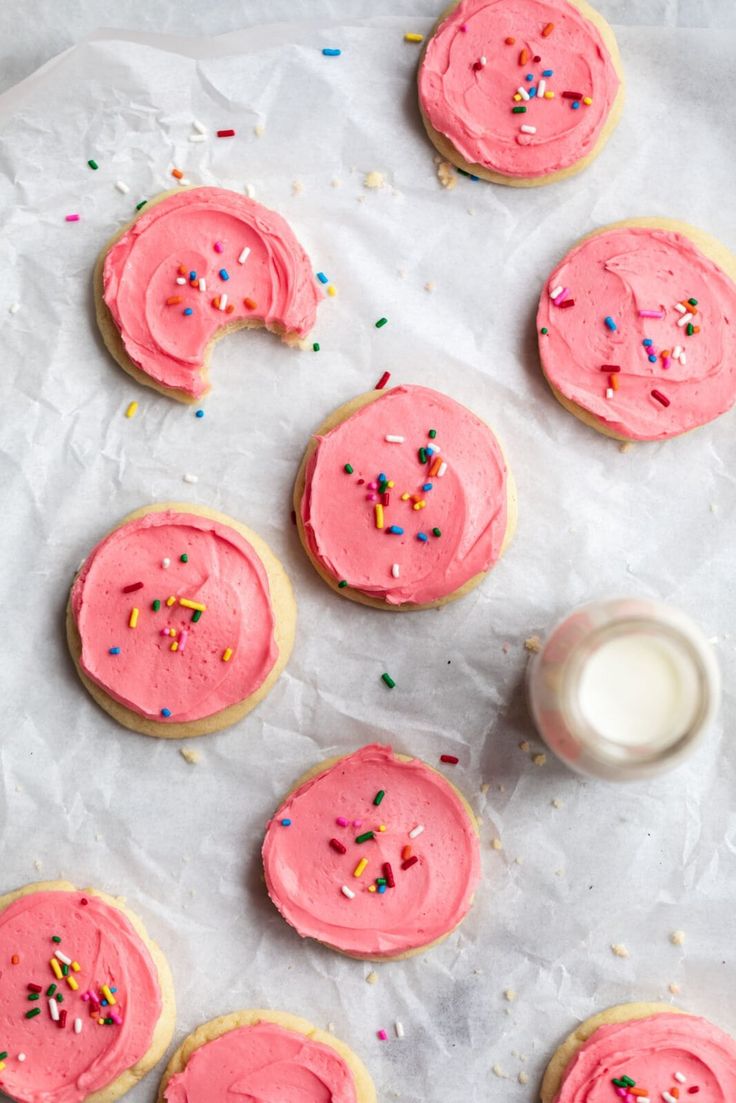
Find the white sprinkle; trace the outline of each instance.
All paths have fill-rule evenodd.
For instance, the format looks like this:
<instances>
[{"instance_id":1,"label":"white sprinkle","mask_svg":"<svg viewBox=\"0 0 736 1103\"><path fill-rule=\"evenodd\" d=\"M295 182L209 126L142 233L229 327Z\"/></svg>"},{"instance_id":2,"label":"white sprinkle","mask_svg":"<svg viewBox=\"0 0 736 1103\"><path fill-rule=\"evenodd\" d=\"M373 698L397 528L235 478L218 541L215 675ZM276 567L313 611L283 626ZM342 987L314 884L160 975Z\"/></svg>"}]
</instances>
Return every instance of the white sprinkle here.
<instances>
[{"instance_id":1,"label":"white sprinkle","mask_svg":"<svg viewBox=\"0 0 736 1103\"><path fill-rule=\"evenodd\" d=\"M386 442L393 443L404 443L406 437L398 435L386 435L385 438Z\"/></svg>"},{"instance_id":2,"label":"white sprinkle","mask_svg":"<svg viewBox=\"0 0 736 1103\"><path fill-rule=\"evenodd\" d=\"M540 80L537 91L537 99L543 99L546 88L546 80Z\"/></svg>"},{"instance_id":3,"label":"white sprinkle","mask_svg":"<svg viewBox=\"0 0 736 1103\"><path fill-rule=\"evenodd\" d=\"M9 305L9 313L12 315L16 314L21 308L20 304L16 302Z\"/></svg>"},{"instance_id":4,"label":"white sprinkle","mask_svg":"<svg viewBox=\"0 0 736 1103\"><path fill-rule=\"evenodd\" d=\"M549 295L552 300L554 300L558 298L564 289L562 285L559 285L549 292Z\"/></svg>"},{"instance_id":5,"label":"white sprinkle","mask_svg":"<svg viewBox=\"0 0 736 1103\"><path fill-rule=\"evenodd\" d=\"M674 304L674 308L680 313L683 314L687 312L685 306L682 304L678 302L678 303Z\"/></svg>"},{"instance_id":6,"label":"white sprinkle","mask_svg":"<svg viewBox=\"0 0 736 1103\"><path fill-rule=\"evenodd\" d=\"M348 886L344 885L341 888L342 894L349 899L354 899L355 894Z\"/></svg>"},{"instance_id":7,"label":"white sprinkle","mask_svg":"<svg viewBox=\"0 0 736 1103\"><path fill-rule=\"evenodd\" d=\"M432 443L427 445L426 448L427 451L430 455L438 453L441 451L440 447L438 446L432 440Z\"/></svg>"},{"instance_id":8,"label":"white sprinkle","mask_svg":"<svg viewBox=\"0 0 736 1103\"><path fill-rule=\"evenodd\" d=\"M694 314L688 312L678 319L677 323L678 327L682 327L692 320Z\"/></svg>"},{"instance_id":9,"label":"white sprinkle","mask_svg":"<svg viewBox=\"0 0 736 1103\"><path fill-rule=\"evenodd\" d=\"M192 182L188 179L183 177L178 179L178 184L181 186L190 186Z\"/></svg>"},{"instance_id":10,"label":"white sprinkle","mask_svg":"<svg viewBox=\"0 0 736 1103\"><path fill-rule=\"evenodd\" d=\"M536 134L536 127L526 124L525 124L520 127L521 133L532 134Z\"/></svg>"},{"instance_id":11,"label":"white sprinkle","mask_svg":"<svg viewBox=\"0 0 736 1103\"><path fill-rule=\"evenodd\" d=\"M56 999L51 998L48 1001L49 1010L52 1020L58 1021L60 1017L59 1007Z\"/></svg>"},{"instance_id":12,"label":"white sprinkle","mask_svg":"<svg viewBox=\"0 0 736 1103\"><path fill-rule=\"evenodd\" d=\"M206 134L207 129L198 119L192 119L192 128L200 134Z\"/></svg>"},{"instance_id":13,"label":"white sprinkle","mask_svg":"<svg viewBox=\"0 0 736 1103\"><path fill-rule=\"evenodd\" d=\"M674 1078L680 1083L686 1083L687 1079L685 1075L679 1071L674 1072Z\"/></svg>"},{"instance_id":14,"label":"white sprinkle","mask_svg":"<svg viewBox=\"0 0 736 1103\"><path fill-rule=\"evenodd\" d=\"M186 277L181 276L176 278L176 283L179 285L184 285L188 282L187 281Z\"/></svg>"},{"instance_id":15,"label":"white sprinkle","mask_svg":"<svg viewBox=\"0 0 736 1103\"><path fill-rule=\"evenodd\" d=\"M228 297L226 293L223 293L220 295L219 308L220 311L224 311L227 305L227 301Z\"/></svg>"},{"instance_id":16,"label":"white sprinkle","mask_svg":"<svg viewBox=\"0 0 736 1103\"><path fill-rule=\"evenodd\" d=\"M130 190L129 186L122 180L118 180L115 184L116 189L123 194L128 194Z\"/></svg>"},{"instance_id":17,"label":"white sprinkle","mask_svg":"<svg viewBox=\"0 0 736 1103\"><path fill-rule=\"evenodd\" d=\"M189 135L189 141L193 143L199 143L204 142L208 139L205 134L197 133Z\"/></svg>"},{"instance_id":18,"label":"white sprinkle","mask_svg":"<svg viewBox=\"0 0 736 1103\"><path fill-rule=\"evenodd\" d=\"M249 247L244 247L241 253L238 258L238 264L244 264L248 258L250 254L251 250Z\"/></svg>"},{"instance_id":19,"label":"white sprinkle","mask_svg":"<svg viewBox=\"0 0 736 1103\"><path fill-rule=\"evenodd\" d=\"M74 1022L74 1033L79 1035L82 1031L83 1024L81 1018L77 1017Z\"/></svg>"},{"instance_id":20,"label":"white sprinkle","mask_svg":"<svg viewBox=\"0 0 736 1103\"><path fill-rule=\"evenodd\" d=\"M424 830L424 825L416 825L409 833L409 838L413 839L419 836Z\"/></svg>"},{"instance_id":21,"label":"white sprinkle","mask_svg":"<svg viewBox=\"0 0 736 1103\"><path fill-rule=\"evenodd\" d=\"M206 292L206 278L199 278L198 283L200 292Z\"/></svg>"},{"instance_id":22,"label":"white sprinkle","mask_svg":"<svg viewBox=\"0 0 736 1103\"><path fill-rule=\"evenodd\" d=\"M26 1059L26 1054L22 1052L17 1054L17 1060L20 1062L24 1062Z\"/></svg>"},{"instance_id":23,"label":"white sprinkle","mask_svg":"<svg viewBox=\"0 0 736 1103\"><path fill-rule=\"evenodd\" d=\"M394 1026L396 1037L400 1039L404 1037L404 1029L403 1025L400 1021L396 1021Z\"/></svg>"},{"instance_id":24,"label":"white sprinkle","mask_svg":"<svg viewBox=\"0 0 736 1103\"><path fill-rule=\"evenodd\" d=\"M686 364L686 355L684 351L683 351L680 356L679 363L683 366L687 365Z\"/></svg>"},{"instance_id":25,"label":"white sprinkle","mask_svg":"<svg viewBox=\"0 0 736 1103\"><path fill-rule=\"evenodd\" d=\"M443 461L439 468L436 476L440 478L444 476L447 470L447 463Z\"/></svg>"},{"instance_id":26,"label":"white sprinkle","mask_svg":"<svg viewBox=\"0 0 736 1103\"><path fill-rule=\"evenodd\" d=\"M606 391L606 397L607 399L611 399L614 397L614 393L613 388L607 388Z\"/></svg>"},{"instance_id":27,"label":"white sprinkle","mask_svg":"<svg viewBox=\"0 0 736 1103\"><path fill-rule=\"evenodd\" d=\"M485 56L481 56L479 60L480 64L485 67L487 63L487 59Z\"/></svg>"},{"instance_id":28,"label":"white sprinkle","mask_svg":"<svg viewBox=\"0 0 736 1103\"><path fill-rule=\"evenodd\" d=\"M519 86L517 90L518 94L520 94L523 100L528 101L530 98L529 94L523 86Z\"/></svg>"},{"instance_id":29,"label":"white sprinkle","mask_svg":"<svg viewBox=\"0 0 736 1103\"><path fill-rule=\"evenodd\" d=\"M662 1092L662 1099L667 1103L677 1103L676 1099L673 1095L666 1091Z\"/></svg>"},{"instance_id":30,"label":"white sprinkle","mask_svg":"<svg viewBox=\"0 0 736 1103\"><path fill-rule=\"evenodd\" d=\"M72 959L65 954L61 951L57 949L54 952L55 957L63 963L69 966L72 964Z\"/></svg>"},{"instance_id":31,"label":"white sprinkle","mask_svg":"<svg viewBox=\"0 0 736 1103\"><path fill-rule=\"evenodd\" d=\"M198 476L194 474L186 473L183 477L183 482L190 484L196 484L198 481Z\"/></svg>"},{"instance_id":32,"label":"white sprinkle","mask_svg":"<svg viewBox=\"0 0 736 1103\"><path fill-rule=\"evenodd\" d=\"M166 569L169 568L171 562L170 558L167 557L162 560L162 567Z\"/></svg>"},{"instance_id":33,"label":"white sprinkle","mask_svg":"<svg viewBox=\"0 0 736 1103\"><path fill-rule=\"evenodd\" d=\"M392 565L392 576L397 579L400 575L400 566L397 562Z\"/></svg>"},{"instance_id":34,"label":"white sprinkle","mask_svg":"<svg viewBox=\"0 0 736 1103\"><path fill-rule=\"evenodd\" d=\"M682 346L678 345L674 348L672 355L674 359L678 359L683 351Z\"/></svg>"}]
</instances>

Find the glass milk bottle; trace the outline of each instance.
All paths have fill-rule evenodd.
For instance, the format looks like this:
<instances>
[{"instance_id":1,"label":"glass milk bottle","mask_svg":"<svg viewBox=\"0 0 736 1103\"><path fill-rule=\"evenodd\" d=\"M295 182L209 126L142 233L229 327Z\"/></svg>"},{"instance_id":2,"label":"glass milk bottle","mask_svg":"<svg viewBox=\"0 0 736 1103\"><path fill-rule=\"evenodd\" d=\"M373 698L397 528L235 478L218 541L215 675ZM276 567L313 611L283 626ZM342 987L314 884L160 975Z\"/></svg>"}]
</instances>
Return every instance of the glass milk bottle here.
<instances>
[{"instance_id":1,"label":"glass milk bottle","mask_svg":"<svg viewBox=\"0 0 736 1103\"><path fill-rule=\"evenodd\" d=\"M635 597L595 601L572 612L551 631L538 653L531 659L528 670L528 694L533 721L548 747L574 770L611 780L626 780L650 776L676 765L698 745L716 714L720 695L720 673L712 650L700 628L685 614L659 601Z\"/></svg>"}]
</instances>

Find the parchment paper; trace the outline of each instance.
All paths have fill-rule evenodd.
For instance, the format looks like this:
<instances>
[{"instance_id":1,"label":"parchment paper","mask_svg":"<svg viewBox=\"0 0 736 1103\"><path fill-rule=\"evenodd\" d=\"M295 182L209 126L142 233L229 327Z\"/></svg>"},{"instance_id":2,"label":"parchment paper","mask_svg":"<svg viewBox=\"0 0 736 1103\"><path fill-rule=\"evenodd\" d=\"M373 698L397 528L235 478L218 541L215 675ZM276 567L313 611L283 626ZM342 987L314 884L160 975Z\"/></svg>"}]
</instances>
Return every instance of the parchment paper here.
<instances>
[{"instance_id":1,"label":"parchment paper","mask_svg":"<svg viewBox=\"0 0 736 1103\"><path fill-rule=\"evenodd\" d=\"M629 80L623 121L599 160L582 176L555 187L518 191L461 178L453 191L442 189L414 102L417 47L402 42L404 30L429 31L430 17L384 16L348 21L310 18L307 3L292 5L300 19L211 40L101 31L0 97L0 329L3 393L0 469L3 496L1 830L2 888L60 875L126 896L173 964L179 1007L177 1040L206 1018L248 1005L284 1008L334 1028L365 1060L385 1101L532 1099L547 1056L575 1021L615 1001L674 998L736 1032L733 979L736 848L734 714L734 414L681 439L626 451L579 424L554 402L537 367L533 315L546 272L580 235L605 222L648 213L689 219L736 248L733 184L736 99L730 92L736 33L678 28L665 5L656 26L637 26L636 4L617 6L631 24L616 27ZM99 537L135 506L170 498L210 504L254 526L280 555L296 587L300 616L294 657L270 698L238 728L195 742L201 761L189 766L176 745L136 736L116 726L83 692L65 648L62 614L72 573ZM372 386L386 368L394 381L423 382L448 392L491 422L504 442L519 486L521 524L504 561L474 594L438 613L387 615L337 599L306 562L289 519L291 483L310 431L331 408ZM425 957L379 967L377 985L364 980L371 969L300 940L269 904L260 880L259 849L265 821L294 779L318 760L375 739L435 762L443 751L460 755L451 775L481 815L484 880L461 931ZM98 249L144 198L170 186L172 164L194 182L253 188L257 198L282 212L339 295L321 305L316 333L322 352L293 352L267 334L239 333L216 347L205 418L134 383L108 357L92 319L91 274ZM723 719L692 763L657 782L618 787L578 779L549 758L540 766L523 699L524 639L591 596L626 592L657 595L693 613L716 642L726 684ZM155 1073L128 1096L132 1103L154 1100ZM193 117L209 127L207 142L189 143ZM371 170L386 175L383 189L362 187ZM238 131L229 142L212 135L226 126ZM398 682L391 692L379 680L386 669ZM341 58L322 57L325 44L342 48ZM123 416L133 398L141 405L134 420ZM686 931L684 946L669 942L675 929ZM404 1023L405 1039L393 1039L394 1020Z\"/></svg>"}]
</instances>

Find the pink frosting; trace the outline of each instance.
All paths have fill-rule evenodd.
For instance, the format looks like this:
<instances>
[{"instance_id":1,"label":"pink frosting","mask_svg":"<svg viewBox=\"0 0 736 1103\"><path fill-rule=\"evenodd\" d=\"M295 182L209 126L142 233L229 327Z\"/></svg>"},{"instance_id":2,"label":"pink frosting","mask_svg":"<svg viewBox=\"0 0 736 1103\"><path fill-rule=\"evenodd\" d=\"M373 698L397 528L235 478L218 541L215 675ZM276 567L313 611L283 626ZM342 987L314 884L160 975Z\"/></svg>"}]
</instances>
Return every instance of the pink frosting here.
<instances>
[{"instance_id":1,"label":"pink frosting","mask_svg":"<svg viewBox=\"0 0 736 1103\"><path fill-rule=\"evenodd\" d=\"M349 954L389 958L429 944L453 930L468 912L480 875L479 842L468 812L456 791L442 776L417 759L402 762L389 747L375 744L362 748L299 786L285 801L268 825L262 851L268 893L281 914L304 937L311 937ZM390 865L395 885L382 893L370 891L377 878L385 876L385 862ZM418 860L404 870L402 852L407 845ZM353 873L362 857L368 862L358 878ZM357 844L356 837L373 830L374 838ZM374 800L381 789L386 794L376 807ZM342 893L343 885L356 895L351 899ZM418 825L424 829L412 839L410 834ZM345 848L345 854L335 848L332 839Z\"/></svg>"},{"instance_id":2,"label":"pink frosting","mask_svg":"<svg viewBox=\"0 0 736 1103\"><path fill-rule=\"evenodd\" d=\"M142 716L168 724L205 718L249 697L260 687L277 660L278 650L274 635L274 618L266 569L253 547L234 529L209 517L160 510L128 522L107 535L88 556L71 590L71 608L82 642L81 667L108 695ZM196 610L179 604L180 599L207 606L195 622ZM133 607L140 611L136 628L128 625ZM144 587L126 594L125 588L141 581ZM222 660L227 648L233 652L228 662ZM162 633L165 628L177 632L176 638ZM162 602L159 611L152 610L154 599ZM166 605L172 595L177 601ZM120 654L109 652L119 646Z\"/></svg>"},{"instance_id":3,"label":"pink frosting","mask_svg":"<svg viewBox=\"0 0 736 1103\"><path fill-rule=\"evenodd\" d=\"M0 1090L21 1103L79 1103L93 1093L103 1089L132 1067L148 1052L163 1007L157 971L148 949L123 913L94 896L74 891L40 891L20 897L0 912L0 1051L8 1051L0 1077ZM49 961L57 949L81 966L80 972L69 971L79 986L77 992L53 974ZM90 989L98 1001L102 984L117 988L114 1007L103 1007L93 1015L91 1002L81 998ZM64 1000L56 1006L68 1013L63 1029L51 1018L46 990L54 983ZM29 1001L28 983L42 986L39 1001ZM98 1019L113 1012L121 1022L99 1026ZM25 1013L39 1007L40 1014L28 1020ZM78 1017L82 1022L81 1033L75 1033L74 1024ZM61 943L52 943L52 936L60 936Z\"/></svg>"},{"instance_id":4,"label":"pink frosting","mask_svg":"<svg viewBox=\"0 0 736 1103\"><path fill-rule=\"evenodd\" d=\"M301 511L306 540L313 556L330 576L390 605L429 603L454 592L480 572L488 570L500 557L507 526L507 474L503 454L491 430L469 410L439 392L420 386L400 386L386 392L317 440L317 446L308 462ZM376 528L375 506L384 500L373 487L380 473L395 484L389 491L389 505L384 507L384 529ZM438 457L448 465L443 476L429 474ZM439 452L421 463L418 449L438 447ZM425 507L415 511L413 499L401 500L404 492L427 502ZM386 436L403 436L403 443L386 442ZM402 535L388 532L395 525L404 530ZM351 475L344 471L346 462L355 469ZM392 573L394 563L399 565L399 578ZM436 429L436 439L428 436L429 429ZM431 490L421 490L429 482Z\"/></svg>"},{"instance_id":5,"label":"pink frosting","mask_svg":"<svg viewBox=\"0 0 736 1103\"><path fill-rule=\"evenodd\" d=\"M736 1044L732 1038L703 1018L673 1013L661 1013L647 1018L599 1027L568 1064L555 1103L638 1103L638 1096L623 1096L612 1081L627 1076L634 1081L637 1089L645 1089L652 1103L662 1101L665 1092L681 1101L692 1099L697 1103L731 1103L736 1097ZM674 1073L680 1073L684 1080L678 1079ZM690 1089L698 1087L699 1091L693 1094Z\"/></svg>"},{"instance_id":6,"label":"pink frosting","mask_svg":"<svg viewBox=\"0 0 736 1103\"><path fill-rule=\"evenodd\" d=\"M549 382L565 397L587 411L620 436L642 441L669 438L706 423L732 407L736 398L736 285L719 267L700 252L688 238L677 232L628 226L605 231L577 245L553 271L542 294L537 316L541 362ZM698 302L691 324L700 326L700 332L687 336L687 326L677 325L685 315L674 306L693 297ZM602 365L618 366L618 388L607 398L611 374ZM563 298L575 305L561 309L549 296L560 288L567 290ZM672 357L679 344L685 355L685 363ZM655 390L669 402L668 406L651 393ZM606 326L605 317L613 319L615 331ZM641 316L640 311L664 315L660 317Z\"/></svg>"},{"instance_id":7,"label":"pink frosting","mask_svg":"<svg viewBox=\"0 0 736 1103\"><path fill-rule=\"evenodd\" d=\"M205 1044L191 1054L183 1071L171 1077L164 1092L165 1103L210 1103L231 1098L249 1103L356 1103L356 1094L353 1076L347 1064L333 1048L269 1021L261 1021L253 1025L236 1028Z\"/></svg>"},{"instance_id":8,"label":"pink frosting","mask_svg":"<svg viewBox=\"0 0 736 1103\"><path fill-rule=\"evenodd\" d=\"M565 0L462 0L441 24L428 43L419 74L419 99L424 115L435 130L446 136L465 161L505 176L527 178L542 177L575 164L594 149L619 89L620 81L598 28ZM540 79L555 97L514 101L519 86L538 91ZM575 92L593 100L590 104L564 97L562 92ZM554 30L546 38L541 31L552 22ZM521 126L534 126L537 133L524 133ZM526 107L526 113L513 113L513 107ZM552 76L543 77L545 70L552 70ZM529 58L521 63L522 50Z\"/></svg>"},{"instance_id":9,"label":"pink frosting","mask_svg":"<svg viewBox=\"0 0 736 1103\"><path fill-rule=\"evenodd\" d=\"M195 398L209 390L202 373L207 347L221 326L240 319L256 319L287 337L304 336L315 323L317 304L322 297L315 281L310 261L283 217L254 201L223 188L203 187L181 191L145 210L106 254L103 273L104 299L120 332L126 352L135 365L157 383ZM212 301L225 293L233 312L221 311ZM206 291L190 285L189 273L205 279ZM168 305L167 299L180 295L181 303ZM186 284L176 284L184 267ZM240 258L246 247L251 252L241 264ZM247 297L257 306L244 305ZM224 268L230 279L219 276ZM194 312L187 317L184 312L188 307Z\"/></svg>"}]
</instances>

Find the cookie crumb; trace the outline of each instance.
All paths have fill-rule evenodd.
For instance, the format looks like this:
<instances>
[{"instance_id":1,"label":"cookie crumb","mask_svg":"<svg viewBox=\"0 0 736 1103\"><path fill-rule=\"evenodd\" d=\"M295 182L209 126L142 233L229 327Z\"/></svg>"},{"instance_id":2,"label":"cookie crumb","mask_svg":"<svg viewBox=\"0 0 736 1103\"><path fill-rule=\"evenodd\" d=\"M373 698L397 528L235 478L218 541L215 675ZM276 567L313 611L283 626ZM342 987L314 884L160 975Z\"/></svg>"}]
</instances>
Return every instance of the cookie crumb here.
<instances>
[{"instance_id":1,"label":"cookie crumb","mask_svg":"<svg viewBox=\"0 0 736 1103\"><path fill-rule=\"evenodd\" d=\"M21 304L17 302L9 304L8 310L11 315L15 315L21 308Z\"/></svg>"},{"instance_id":2,"label":"cookie crumb","mask_svg":"<svg viewBox=\"0 0 736 1103\"><path fill-rule=\"evenodd\" d=\"M442 187L450 190L456 187L458 181L458 177L454 166L448 161L444 161L440 160L437 164L437 177Z\"/></svg>"},{"instance_id":3,"label":"cookie crumb","mask_svg":"<svg viewBox=\"0 0 736 1103\"><path fill-rule=\"evenodd\" d=\"M530 750L530 743L526 740L522 740L518 745L520 750L527 754Z\"/></svg>"},{"instance_id":4,"label":"cookie crumb","mask_svg":"<svg viewBox=\"0 0 736 1103\"><path fill-rule=\"evenodd\" d=\"M627 947L621 943L616 944L611 944L611 950L614 955L620 958L630 958L630 953Z\"/></svg>"},{"instance_id":5,"label":"cookie crumb","mask_svg":"<svg viewBox=\"0 0 736 1103\"><path fill-rule=\"evenodd\" d=\"M509 988L504 991L504 997L508 1002L512 1002L516 999L517 995L516 990Z\"/></svg>"},{"instance_id":6,"label":"cookie crumb","mask_svg":"<svg viewBox=\"0 0 736 1103\"><path fill-rule=\"evenodd\" d=\"M33 863L33 865L36 871L40 872L41 871L43 867L42 863L40 859L36 858Z\"/></svg>"},{"instance_id":7,"label":"cookie crumb","mask_svg":"<svg viewBox=\"0 0 736 1103\"><path fill-rule=\"evenodd\" d=\"M372 970L366 975L365 979L368 984L375 985L378 981L379 977L376 971Z\"/></svg>"},{"instance_id":8,"label":"cookie crumb","mask_svg":"<svg viewBox=\"0 0 736 1103\"><path fill-rule=\"evenodd\" d=\"M670 942L676 946L680 946L684 944L686 936L684 930L674 930L670 935Z\"/></svg>"},{"instance_id":9,"label":"cookie crumb","mask_svg":"<svg viewBox=\"0 0 736 1103\"><path fill-rule=\"evenodd\" d=\"M539 753L532 756L532 761L534 765L540 767L545 765L547 760L546 754L542 753Z\"/></svg>"},{"instance_id":10,"label":"cookie crumb","mask_svg":"<svg viewBox=\"0 0 736 1103\"><path fill-rule=\"evenodd\" d=\"M334 177L330 182L330 187L337 188L342 187L343 182L340 178Z\"/></svg>"},{"instance_id":11,"label":"cookie crumb","mask_svg":"<svg viewBox=\"0 0 736 1103\"><path fill-rule=\"evenodd\" d=\"M502 1078L508 1078L506 1073L499 1064L493 1064L492 1071L497 1077Z\"/></svg>"},{"instance_id":12,"label":"cookie crumb","mask_svg":"<svg viewBox=\"0 0 736 1103\"><path fill-rule=\"evenodd\" d=\"M538 653L541 649L541 638L537 635L531 635L525 639L524 644L525 650L531 653Z\"/></svg>"},{"instance_id":13,"label":"cookie crumb","mask_svg":"<svg viewBox=\"0 0 736 1103\"><path fill-rule=\"evenodd\" d=\"M292 183L291 187L291 191L293 196L298 196L302 194L304 190L304 185L302 181L296 178Z\"/></svg>"},{"instance_id":14,"label":"cookie crumb","mask_svg":"<svg viewBox=\"0 0 736 1103\"><path fill-rule=\"evenodd\" d=\"M675 995L680 993L681 989L680 985L674 981L669 984L669 992Z\"/></svg>"},{"instance_id":15,"label":"cookie crumb","mask_svg":"<svg viewBox=\"0 0 736 1103\"><path fill-rule=\"evenodd\" d=\"M523 865L524 859L523 857L519 856L517 856L514 860L515 864L520 866Z\"/></svg>"},{"instance_id":16,"label":"cookie crumb","mask_svg":"<svg viewBox=\"0 0 736 1103\"><path fill-rule=\"evenodd\" d=\"M494 837L491 842L491 845L494 850L499 851L503 850L503 845L499 837Z\"/></svg>"},{"instance_id":17,"label":"cookie crumb","mask_svg":"<svg viewBox=\"0 0 736 1103\"><path fill-rule=\"evenodd\" d=\"M253 185L249 183L245 183L243 186L244 191L247 196L252 199L255 198L256 193L255 189Z\"/></svg>"},{"instance_id":18,"label":"cookie crumb","mask_svg":"<svg viewBox=\"0 0 736 1103\"><path fill-rule=\"evenodd\" d=\"M489 783L486 782L481 785L480 790L481 794L486 795L490 787Z\"/></svg>"},{"instance_id":19,"label":"cookie crumb","mask_svg":"<svg viewBox=\"0 0 736 1103\"><path fill-rule=\"evenodd\" d=\"M365 188L372 189L379 189L385 186L386 181L383 173L376 170L373 170L365 175L363 183Z\"/></svg>"},{"instance_id":20,"label":"cookie crumb","mask_svg":"<svg viewBox=\"0 0 736 1103\"><path fill-rule=\"evenodd\" d=\"M561 868L554 871L555 876L559 877L563 877L565 874L565 870Z\"/></svg>"},{"instance_id":21,"label":"cookie crumb","mask_svg":"<svg viewBox=\"0 0 736 1103\"><path fill-rule=\"evenodd\" d=\"M523 1069L518 1073L518 1077L517 1077L519 1084L524 1085L528 1083L529 1078L527 1073Z\"/></svg>"},{"instance_id":22,"label":"cookie crumb","mask_svg":"<svg viewBox=\"0 0 736 1103\"><path fill-rule=\"evenodd\" d=\"M552 806L556 809L560 809L560 808L564 807L564 802L557 798L556 798L551 801Z\"/></svg>"},{"instance_id":23,"label":"cookie crumb","mask_svg":"<svg viewBox=\"0 0 736 1103\"><path fill-rule=\"evenodd\" d=\"M254 133L256 137L260 137L264 134L265 130L265 124L259 123L254 126Z\"/></svg>"},{"instance_id":24,"label":"cookie crumb","mask_svg":"<svg viewBox=\"0 0 736 1103\"><path fill-rule=\"evenodd\" d=\"M194 474L190 473L185 473L183 476L183 481L188 484L192 484L193 485L198 483L198 476Z\"/></svg>"},{"instance_id":25,"label":"cookie crumb","mask_svg":"<svg viewBox=\"0 0 736 1103\"><path fill-rule=\"evenodd\" d=\"M619 443L618 447L619 453L626 453L632 450L634 444L630 441L624 441Z\"/></svg>"},{"instance_id":26,"label":"cookie crumb","mask_svg":"<svg viewBox=\"0 0 736 1103\"><path fill-rule=\"evenodd\" d=\"M327 1031L332 1034L335 1034L335 1024L331 1022L328 1022L327 1027Z\"/></svg>"},{"instance_id":27,"label":"cookie crumb","mask_svg":"<svg viewBox=\"0 0 736 1103\"><path fill-rule=\"evenodd\" d=\"M190 748L183 747L178 750L180 754L188 764L192 765L197 764L200 760L200 755L198 751Z\"/></svg>"}]
</instances>

